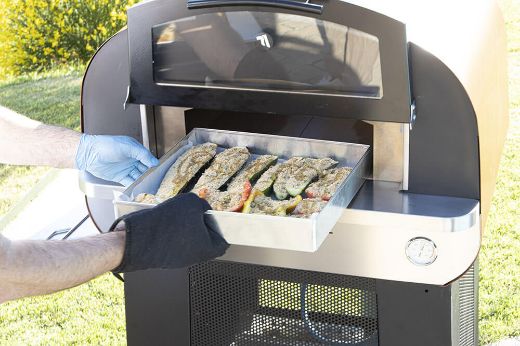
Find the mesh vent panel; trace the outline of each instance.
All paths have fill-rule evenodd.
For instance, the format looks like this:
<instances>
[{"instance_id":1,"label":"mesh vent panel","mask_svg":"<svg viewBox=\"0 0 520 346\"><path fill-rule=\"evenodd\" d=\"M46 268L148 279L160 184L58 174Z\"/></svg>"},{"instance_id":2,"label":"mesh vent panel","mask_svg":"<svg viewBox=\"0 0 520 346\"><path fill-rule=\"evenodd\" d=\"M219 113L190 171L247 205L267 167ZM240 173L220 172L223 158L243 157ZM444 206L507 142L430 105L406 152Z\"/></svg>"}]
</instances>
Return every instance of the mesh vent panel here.
<instances>
[{"instance_id":1,"label":"mesh vent panel","mask_svg":"<svg viewBox=\"0 0 520 346\"><path fill-rule=\"evenodd\" d=\"M190 272L191 334L192 346L205 346L234 345L238 346L263 345L377 345L377 333L378 325L375 280L331 274L214 261L193 267Z\"/></svg>"},{"instance_id":2,"label":"mesh vent panel","mask_svg":"<svg viewBox=\"0 0 520 346\"><path fill-rule=\"evenodd\" d=\"M475 269L473 265L459 281L459 309L460 313L459 332L459 346L471 346L479 344L476 339L477 336L475 332L476 317L475 290Z\"/></svg>"}]
</instances>

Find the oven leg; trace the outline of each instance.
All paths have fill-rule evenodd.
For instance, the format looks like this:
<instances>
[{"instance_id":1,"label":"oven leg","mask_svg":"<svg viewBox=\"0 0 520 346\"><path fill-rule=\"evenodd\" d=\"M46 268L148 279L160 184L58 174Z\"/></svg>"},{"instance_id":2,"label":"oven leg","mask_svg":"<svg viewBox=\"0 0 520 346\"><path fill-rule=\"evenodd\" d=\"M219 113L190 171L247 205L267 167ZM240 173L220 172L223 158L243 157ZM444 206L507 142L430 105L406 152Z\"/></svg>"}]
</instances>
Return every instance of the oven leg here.
<instances>
[{"instance_id":1,"label":"oven leg","mask_svg":"<svg viewBox=\"0 0 520 346\"><path fill-rule=\"evenodd\" d=\"M188 346L198 341L190 339L192 318L197 323L208 323L213 324L228 321L220 327L228 332L212 336L212 345L206 346L228 345L232 343L240 328L250 327L252 320L247 316L240 316L241 310L251 310L258 302L258 281L254 278L243 281L238 284L234 284L225 277L214 276L211 280L214 287L207 287L193 282L190 293L189 269L182 270L156 270L125 274L125 292L127 339L129 346L146 346L150 345L159 346ZM190 295L202 295L205 298L203 304L211 304L222 307L222 310L210 309L210 313L205 307L190 306ZM246 290L249 294L251 301L238 303L237 296L241 290ZM207 344L199 340L198 344ZM202 298L195 299L200 303ZM198 314L198 309L203 311Z\"/></svg>"},{"instance_id":2,"label":"oven leg","mask_svg":"<svg viewBox=\"0 0 520 346\"><path fill-rule=\"evenodd\" d=\"M125 289L127 336L128 346L149 345L160 346L165 345L190 346L190 317L189 294L189 277L187 268L182 270L153 270L125 274Z\"/></svg>"}]
</instances>

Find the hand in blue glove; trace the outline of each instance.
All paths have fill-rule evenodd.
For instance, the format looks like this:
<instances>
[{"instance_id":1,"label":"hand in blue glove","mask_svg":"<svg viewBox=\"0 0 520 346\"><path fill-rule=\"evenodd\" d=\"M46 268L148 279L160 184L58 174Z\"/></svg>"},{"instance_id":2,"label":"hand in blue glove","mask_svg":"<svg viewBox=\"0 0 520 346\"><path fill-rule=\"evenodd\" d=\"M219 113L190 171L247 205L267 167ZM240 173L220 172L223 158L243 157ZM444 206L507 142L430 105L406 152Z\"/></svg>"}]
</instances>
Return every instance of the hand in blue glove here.
<instances>
[{"instance_id":1,"label":"hand in blue glove","mask_svg":"<svg viewBox=\"0 0 520 346\"><path fill-rule=\"evenodd\" d=\"M152 167L157 165L159 161L145 148L137 141L133 138L124 136L112 136L90 135L82 134L76 156L76 168L83 171L86 171L97 177L105 180L117 182L127 186L131 184L147 170Z\"/></svg>"}]
</instances>

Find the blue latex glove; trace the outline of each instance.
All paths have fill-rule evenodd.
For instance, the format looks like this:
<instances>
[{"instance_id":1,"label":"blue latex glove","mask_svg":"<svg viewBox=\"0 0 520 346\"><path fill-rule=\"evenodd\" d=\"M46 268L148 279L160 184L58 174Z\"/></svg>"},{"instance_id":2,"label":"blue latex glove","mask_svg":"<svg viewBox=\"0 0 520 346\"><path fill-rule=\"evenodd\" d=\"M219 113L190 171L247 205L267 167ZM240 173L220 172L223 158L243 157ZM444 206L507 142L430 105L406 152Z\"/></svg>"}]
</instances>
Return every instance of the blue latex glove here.
<instances>
[{"instance_id":1,"label":"blue latex glove","mask_svg":"<svg viewBox=\"0 0 520 346\"><path fill-rule=\"evenodd\" d=\"M82 134L76 156L76 168L80 170L88 172L95 176L104 180L113 181L127 186L131 184L147 170L160 162L145 148L137 141L133 138L124 136L112 136L90 135Z\"/></svg>"}]
</instances>

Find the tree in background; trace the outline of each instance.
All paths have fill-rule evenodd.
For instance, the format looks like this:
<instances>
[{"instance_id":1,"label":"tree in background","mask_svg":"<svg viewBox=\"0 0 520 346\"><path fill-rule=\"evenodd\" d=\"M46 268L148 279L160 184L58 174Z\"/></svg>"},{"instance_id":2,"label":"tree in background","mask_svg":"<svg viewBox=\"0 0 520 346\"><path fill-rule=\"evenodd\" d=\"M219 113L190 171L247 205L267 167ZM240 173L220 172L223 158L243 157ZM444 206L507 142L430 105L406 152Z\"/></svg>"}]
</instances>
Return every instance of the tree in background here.
<instances>
[{"instance_id":1,"label":"tree in background","mask_svg":"<svg viewBox=\"0 0 520 346\"><path fill-rule=\"evenodd\" d=\"M0 0L0 78L9 75L17 75L25 72L45 70L62 64L85 64L101 44L118 31L126 24L126 9L139 0Z\"/></svg>"}]
</instances>

